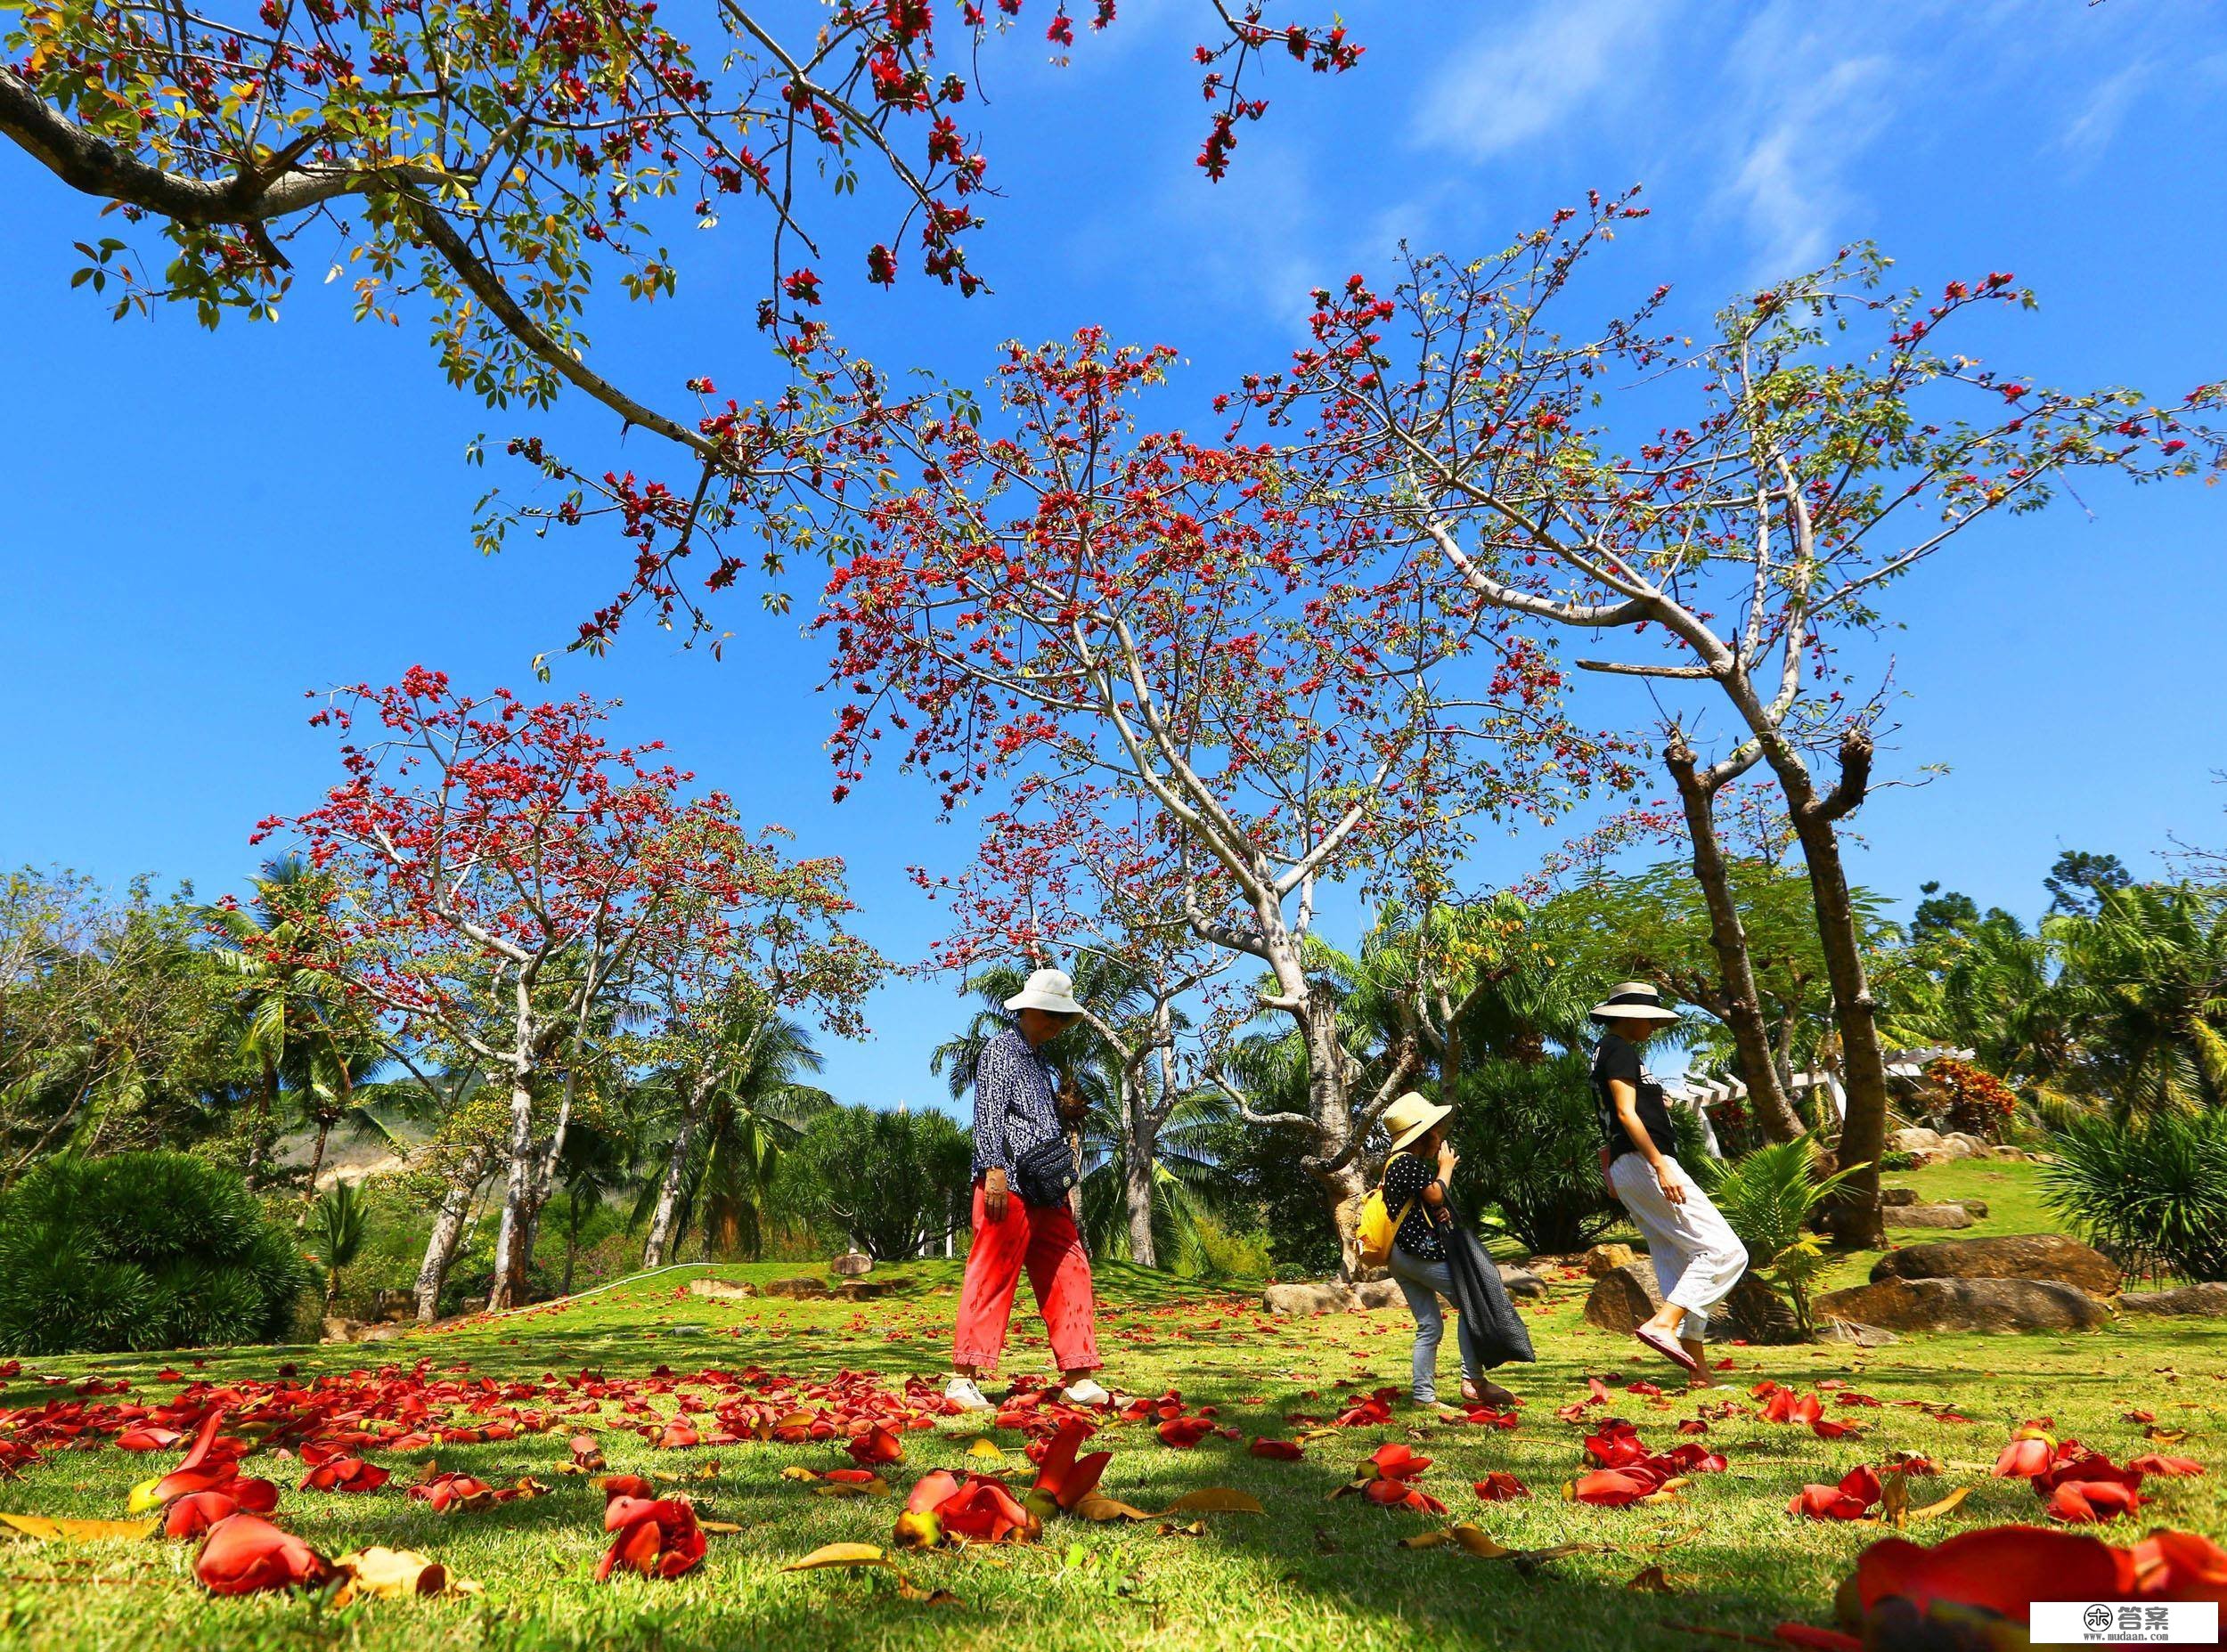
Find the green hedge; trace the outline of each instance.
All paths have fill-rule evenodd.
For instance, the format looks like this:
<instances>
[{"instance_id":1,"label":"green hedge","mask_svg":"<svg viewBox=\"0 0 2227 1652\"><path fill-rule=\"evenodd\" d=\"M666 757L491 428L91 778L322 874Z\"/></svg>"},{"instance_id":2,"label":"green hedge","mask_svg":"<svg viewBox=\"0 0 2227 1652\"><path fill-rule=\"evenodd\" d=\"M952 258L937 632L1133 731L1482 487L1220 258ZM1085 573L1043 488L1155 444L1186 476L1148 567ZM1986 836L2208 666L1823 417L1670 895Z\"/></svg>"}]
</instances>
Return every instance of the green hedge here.
<instances>
[{"instance_id":1,"label":"green hedge","mask_svg":"<svg viewBox=\"0 0 2227 1652\"><path fill-rule=\"evenodd\" d=\"M62 1158L45 1161L0 1200L0 1355L136 1350L268 1342L284 1338L314 1274L290 1229L267 1219L239 1175L186 1154L141 1152L101 1159Z\"/></svg>"}]
</instances>

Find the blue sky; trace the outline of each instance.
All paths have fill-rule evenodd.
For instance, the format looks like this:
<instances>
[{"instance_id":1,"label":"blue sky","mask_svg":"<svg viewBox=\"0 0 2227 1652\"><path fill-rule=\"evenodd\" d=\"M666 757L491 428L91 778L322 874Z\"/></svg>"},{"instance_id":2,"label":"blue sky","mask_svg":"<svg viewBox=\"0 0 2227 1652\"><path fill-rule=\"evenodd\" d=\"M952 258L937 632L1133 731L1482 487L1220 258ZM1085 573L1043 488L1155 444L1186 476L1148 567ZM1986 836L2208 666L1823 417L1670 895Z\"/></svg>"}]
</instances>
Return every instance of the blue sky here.
<instances>
[{"instance_id":1,"label":"blue sky","mask_svg":"<svg viewBox=\"0 0 2227 1652\"><path fill-rule=\"evenodd\" d=\"M1654 216L1626 235L1598 279L1605 310L1668 280L1689 316L1858 235L1879 240L1913 282L2008 268L2040 291L2043 308L1989 339L1995 361L2047 383L2129 382L2173 394L2226 370L2227 23L2203 0L1733 5L1681 0L1347 5L1342 15L1368 55L1342 78L1273 72L1268 119L1244 129L1229 180L1210 186L1192 163L1205 126L1187 47L1203 35L1195 0L1124 0L1119 23L1054 69L1036 25L986 49L981 126L1001 199L972 254L998 290L969 303L914 278L885 295L862 281L865 219L827 260L832 315L866 354L978 382L999 339L1058 338L1088 322L1186 354L1161 418L1203 427L1205 397L1239 372L1281 361L1313 284L1387 269L1396 244L1482 253L1588 189L1644 182ZM11 457L0 540L0 860L186 879L213 895L253 868L252 822L311 803L336 774L329 739L305 726L304 691L435 663L465 686L529 688L531 656L564 640L619 578L614 543L592 533L479 557L466 533L474 497L510 473L464 465L467 441L532 424L446 391L417 327L356 327L312 267L278 325L204 333L184 311L120 324L67 281L94 213L12 148L1 150L0 448ZM1882 793L1860 817L1859 876L1903 900L1927 877L2029 913L2060 847L2114 850L2144 872L2170 835L2227 841L2220 617L2227 609L2227 495L2186 487L2103 493L1964 541L1904 588L1904 629L1880 645L1901 689L1888 768L1947 764L1947 778ZM963 857L968 840L893 770L830 804L818 648L745 599L724 615L738 640L722 664L640 629L605 659L560 658L554 687L624 698L620 732L651 738L812 849L846 856L867 932L894 957L918 956L935 924L901 869ZM762 244L743 213L680 251L679 301L592 320L603 370L656 390L697 372L751 393L775 382L749 319ZM949 988L909 984L877 998L871 1042L830 1046L832 1087L881 1105L934 1099L925 1054L962 1015ZM636 464L602 421L573 408L539 424L583 460ZM1560 834L1490 847L1512 879Z\"/></svg>"}]
</instances>

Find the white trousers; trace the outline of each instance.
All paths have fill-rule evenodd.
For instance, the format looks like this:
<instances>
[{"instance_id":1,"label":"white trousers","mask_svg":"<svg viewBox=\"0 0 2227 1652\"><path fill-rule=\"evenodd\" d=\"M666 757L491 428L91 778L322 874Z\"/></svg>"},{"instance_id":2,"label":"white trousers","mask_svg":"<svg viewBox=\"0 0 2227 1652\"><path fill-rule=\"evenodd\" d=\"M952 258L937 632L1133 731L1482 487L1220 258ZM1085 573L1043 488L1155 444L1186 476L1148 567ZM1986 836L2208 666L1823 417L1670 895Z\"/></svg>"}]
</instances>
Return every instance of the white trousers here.
<instances>
[{"instance_id":1,"label":"white trousers","mask_svg":"<svg viewBox=\"0 0 2227 1652\"><path fill-rule=\"evenodd\" d=\"M1705 1338L1708 1309L1728 1294L1747 1268L1747 1250L1719 1211L1676 1163L1666 1156L1665 1168L1685 1192L1684 1203L1673 1204L1664 1195L1645 1158L1635 1151L1614 1159L1609 1176L1613 1189L1645 1239L1665 1302L1686 1310L1681 1336L1696 1340Z\"/></svg>"}]
</instances>

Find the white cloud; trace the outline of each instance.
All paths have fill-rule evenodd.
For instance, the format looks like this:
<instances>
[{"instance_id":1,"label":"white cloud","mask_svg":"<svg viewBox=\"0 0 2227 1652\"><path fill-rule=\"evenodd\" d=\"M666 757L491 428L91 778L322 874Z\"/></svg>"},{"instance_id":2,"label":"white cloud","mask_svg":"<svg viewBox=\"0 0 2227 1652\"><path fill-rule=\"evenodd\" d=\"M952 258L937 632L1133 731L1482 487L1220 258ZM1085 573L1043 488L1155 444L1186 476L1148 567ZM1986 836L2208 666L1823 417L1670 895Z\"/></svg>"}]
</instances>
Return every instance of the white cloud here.
<instances>
[{"instance_id":1,"label":"white cloud","mask_svg":"<svg viewBox=\"0 0 2227 1652\"><path fill-rule=\"evenodd\" d=\"M2101 159L2153 70L2153 61L2145 58L2124 67L2097 85L2076 117L2067 126L2059 141L2059 147L2073 156L2075 166L2083 168Z\"/></svg>"},{"instance_id":2,"label":"white cloud","mask_svg":"<svg viewBox=\"0 0 2227 1652\"><path fill-rule=\"evenodd\" d=\"M1414 139L1422 146L1452 150L1475 160L1488 159L1546 134L1566 120L1596 121L1601 107L1626 95L1644 75L1655 36L1676 9L1675 0L1541 0L1521 21L1511 25L1495 6L1492 16L1422 89L1413 127Z\"/></svg>"}]
</instances>

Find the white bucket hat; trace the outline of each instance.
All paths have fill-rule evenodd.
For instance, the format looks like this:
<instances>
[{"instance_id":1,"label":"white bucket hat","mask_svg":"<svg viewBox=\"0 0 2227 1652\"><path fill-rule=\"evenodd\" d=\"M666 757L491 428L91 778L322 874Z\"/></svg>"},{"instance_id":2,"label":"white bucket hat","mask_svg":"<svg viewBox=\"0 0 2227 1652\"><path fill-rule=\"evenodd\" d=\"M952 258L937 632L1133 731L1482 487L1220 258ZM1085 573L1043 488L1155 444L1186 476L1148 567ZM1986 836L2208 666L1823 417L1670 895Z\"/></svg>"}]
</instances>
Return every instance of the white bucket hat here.
<instances>
[{"instance_id":1,"label":"white bucket hat","mask_svg":"<svg viewBox=\"0 0 2227 1652\"><path fill-rule=\"evenodd\" d=\"M1663 1005L1658 989L1651 983L1630 981L1617 985L1605 1001L1593 1007L1587 1013L1597 1021L1622 1019L1668 1022L1679 1020L1679 1014Z\"/></svg>"},{"instance_id":2,"label":"white bucket hat","mask_svg":"<svg viewBox=\"0 0 2227 1652\"><path fill-rule=\"evenodd\" d=\"M1020 992L1004 1001L1004 1008L1012 1011L1032 1008L1056 1013L1081 1014L1083 1007L1073 997L1073 983L1067 972L1056 969L1045 968L1033 971Z\"/></svg>"}]
</instances>

